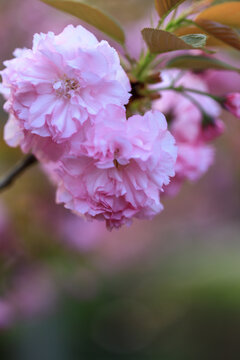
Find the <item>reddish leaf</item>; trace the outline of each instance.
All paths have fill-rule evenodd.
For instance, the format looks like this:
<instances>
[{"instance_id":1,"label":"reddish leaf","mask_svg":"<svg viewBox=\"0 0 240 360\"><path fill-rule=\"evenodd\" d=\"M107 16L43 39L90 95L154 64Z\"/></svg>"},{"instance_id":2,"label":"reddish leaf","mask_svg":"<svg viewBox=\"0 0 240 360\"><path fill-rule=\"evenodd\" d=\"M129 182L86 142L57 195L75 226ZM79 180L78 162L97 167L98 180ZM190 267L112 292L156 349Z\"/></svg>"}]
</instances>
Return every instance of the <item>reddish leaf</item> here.
<instances>
[{"instance_id":1,"label":"reddish leaf","mask_svg":"<svg viewBox=\"0 0 240 360\"><path fill-rule=\"evenodd\" d=\"M240 38L236 32L228 26L218 23L214 21L203 19L198 19L194 22L209 34L220 40L228 45L240 50Z\"/></svg>"},{"instance_id":2,"label":"reddish leaf","mask_svg":"<svg viewBox=\"0 0 240 360\"><path fill-rule=\"evenodd\" d=\"M185 0L155 0L155 6L158 13L160 17L166 16L167 14Z\"/></svg>"},{"instance_id":3,"label":"reddish leaf","mask_svg":"<svg viewBox=\"0 0 240 360\"><path fill-rule=\"evenodd\" d=\"M171 51L193 49L193 47L189 45L181 39L177 37L177 36L166 31L149 28L146 28L142 30L142 35L149 48L150 52L155 53L163 53Z\"/></svg>"},{"instance_id":4,"label":"reddish leaf","mask_svg":"<svg viewBox=\"0 0 240 360\"><path fill-rule=\"evenodd\" d=\"M201 19L209 20L219 22L219 23L227 25L227 26L239 28L240 26L240 2L238 1L227 1L227 2L213 6L209 7L203 11L198 15L196 19L197 21Z\"/></svg>"},{"instance_id":5,"label":"reddish leaf","mask_svg":"<svg viewBox=\"0 0 240 360\"><path fill-rule=\"evenodd\" d=\"M59 10L66 12L77 17L100 30L120 43L123 44L125 40L125 36L123 31L120 25L110 16L99 9L93 6L87 4L82 0L40 0L45 3L58 9Z\"/></svg>"}]
</instances>

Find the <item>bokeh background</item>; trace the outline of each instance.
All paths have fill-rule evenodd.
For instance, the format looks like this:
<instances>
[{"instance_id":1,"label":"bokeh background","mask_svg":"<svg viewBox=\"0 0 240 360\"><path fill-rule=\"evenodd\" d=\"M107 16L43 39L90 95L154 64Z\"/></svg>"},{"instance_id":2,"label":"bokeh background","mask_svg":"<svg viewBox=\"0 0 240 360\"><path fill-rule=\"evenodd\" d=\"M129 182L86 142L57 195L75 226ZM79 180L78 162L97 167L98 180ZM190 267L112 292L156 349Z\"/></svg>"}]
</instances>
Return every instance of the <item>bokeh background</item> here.
<instances>
[{"instance_id":1,"label":"bokeh background","mask_svg":"<svg viewBox=\"0 0 240 360\"><path fill-rule=\"evenodd\" d=\"M64 360L81 359L172 360L225 359L240 359L240 214L240 122L224 113L226 132L216 143L216 161L207 174L196 184L185 184L177 197L164 199L165 211L152 221L135 221L132 227L109 233L101 223L87 223L55 204L53 187L39 166L32 167L9 189L0 195L0 360ZM0 0L0 68L5 59L11 58L15 47L30 47L34 32L61 31L68 23L79 24L77 19L61 13L36 0ZM141 39L137 29L149 22L152 2L148 0L121 1L116 0L102 1L102 5L117 15L126 28L130 51L135 55L140 48ZM0 175L4 173L23 156L20 151L7 147L3 141L3 126L8 116L2 111L3 99L1 99L0 114ZM212 74L212 88L220 76ZM234 85L239 92L240 83Z\"/></svg>"}]
</instances>

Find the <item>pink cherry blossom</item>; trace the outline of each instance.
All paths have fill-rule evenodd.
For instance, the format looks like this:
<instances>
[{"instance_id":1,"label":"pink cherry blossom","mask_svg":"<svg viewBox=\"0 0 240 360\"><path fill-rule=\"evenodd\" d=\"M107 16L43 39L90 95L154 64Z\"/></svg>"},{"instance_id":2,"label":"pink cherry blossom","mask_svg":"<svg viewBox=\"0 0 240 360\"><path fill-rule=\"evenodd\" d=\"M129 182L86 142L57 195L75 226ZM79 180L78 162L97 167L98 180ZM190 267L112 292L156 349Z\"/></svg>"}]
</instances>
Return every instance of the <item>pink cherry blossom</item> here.
<instances>
[{"instance_id":1,"label":"pink cherry blossom","mask_svg":"<svg viewBox=\"0 0 240 360\"><path fill-rule=\"evenodd\" d=\"M202 114L199 108L189 99L185 97L180 93L170 90L161 92L161 98L154 103L154 108L161 111L165 114L169 114L173 121L172 120L171 128L177 129L178 135L187 139L193 141L202 136ZM189 72L186 72L181 75L180 71L172 70L168 70L161 73L163 81L156 86L159 88L163 88L169 86L173 80L179 78L175 83L176 87L181 86L204 92L208 92L208 88L204 80L199 76ZM221 106L215 101L209 97L191 92L186 93L193 98L199 105L208 117L212 119L219 119L221 112Z\"/></svg>"},{"instance_id":2,"label":"pink cherry blossom","mask_svg":"<svg viewBox=\"0 0 240 360\"><path fill-rule=\"evenodd\" d=\"M240 92L240 74L235 71L209 69L202 72L201 76L207 84L208 87L211 93L215 95L222 96L228 93L236 92ZM233 67L238 68L239 66L239 58L237 53L235 57L233 53L227 51L222 53L222 51L217 53L214 57L221 61L233 66Z\"/></svg>"},{"instance_id":3,"label":"pink cherry blossom","mask_svg":"<svg viewBox=\"0 0 240 360\"><path fill-rule=\"evenodd\" d=\"M240 93L229 93L226 97L224 104L224 107L229 111L236 117L239 119L240 119Z\"/></svg>"},{"instance_id":4,"label":"pink cherry blossom","mask_svg":"<svg viewBox=\"0 0 240 360\"><path fill-rule=\"evenodd\" d=\"M20 146L22 151L25 153L32 151L39 160L44 161L49 161L50 158L53 161L57 160L67 149L67 144L58 144L54 142L48 137L43 138L37 135L31 133L25 129L21 127L21 124L17 118L12 114L10 114L7 122L4 128L4 139L7 144L11 147L15 147ZM10 96L10 89L5 87L0 83L0 92L7 101Z\"/></svg>"},{"instance_id":5,"label":"pink cherry blossom","mask_svg":"<svg viewBox=\"0 0 240 360\"><path fill-rule=\"evenodd\" d=\"M234 92L239 92L240 90L240 74L234 71L209 70L207 70L207 71L203 73L202 77L206 82L211 93L219 96L224 95L227 93ZM230 65L233 59L229 58L228 58L227 61ZM239 63L239 59L234 65L238 67ZM223 60L226 61L226 59Z\"/></svg>"},{"instance_id":6,"label":"pink cherry blossom","mask_svg":"<svg viewBox=\"0 0 240 360\"><path fill-rule=\"evenodd\" d=\"M68 148L68 145L64 143L59 144L55 143L48 137L43 138L37 135L29 133L27 130L21 128L18 120L13 116L15 115L10 114L9 118L4 128L4 139L7 144L12 147L20 146L23 152L27 153L31 150L40 161L48 162L49 160L54 161L58 160Z\"/></svg>"},{"instance_id":7,"label":"pink cherry blossom","mask_svg":"<svg viewBox=\"0 0 240 360\"><path fill-rule=\"evenodd\" d=\"M177 103L172 114L173 117L171 125L171 130L175 137L179 142L187 142L191 143L202 142L208 142L213 140L219 136L224 132L225 128L224 124L221 119L212 117L207 115L207 119L204 119L202 115L200 110L193 104L188 100L182 99L184 100L179 99L180 103ZM216 112L216 116L219 116L220 112L220 108L217 104Z\"/></svg>"},{"instance_id":8,"label":"pink cherry blossom","mask_svg":"<svg viewBox=\"0 0 240 360\"><path fill-rule=\"evenodd\" d=\"M86 155L80 155L64 156L61 160L61 164L57 170L61 179L57 194L57 202L65 202L65 207L88 218L94 218L106 221L108 229L117 228L124 224L130 224L133 217L144 219L151 219L163 209L160 199L160 192L169 182L169 177L174 175L174 168L177 152L174 139L167 129L167 123L165 117L158 111L146 113L142 118L139 114L122 123L117 121L108 124L102 123L102 131L106 134L108 141L103 144L103 152L99 151L97 143L93 142L96 146L96 150L87 148ZM111 125L112 130L108 131Z\"/></svg>"},{"instance_id":9,"label":"pink cherry blossom","mask_svg":"<svg viewBox=\"0 0 240 360\"><path fill-rule=\"evenodd\" d=\"M178 158L175 169L177 174L184 179L186 178L192 181L198 180L208 169L212 164L214 160L214 151L213 147L208 145L198 144L178 143Z\"/></svg>"},{"instance_id":10,"label":"pink cherry blossom","mask_svg":"<svg viewBox=\"0 0 240 360\"><path fill-rule=\"evenodd\" d=\"M209 142L217 138L224 133L225 129L225 125L223 121L221 119L217 118L218 119L213 119L213 122L209 122L209 123L202 126L202 140L206 142Z\"/></svg>"},{"instance_id":11,"label":"pink cherry blossom","mask_svg":"<svg viewBox=\"0 0 240 360\"><path fill-rule=\"evenodd\" d=\"M60 144L70 139L73 134L80 133L83 123L94 121L94 116L111 104L121 107L128 102L130 86L127 76L121 66L117 52L105 41L99 42L95 36L81 26L74 27L70 24L58 36L50 32L46 34L35 34L32 49L15 50L15 59L4 62L6 69L1 72L5 94L8 99L5 105L5 110L11 113L16 120L11 119L11 132L14 132L14 123L17 127L16 132L23 131L24 137L31 135L31 140L35 144L36 137L45 138L55 143ZM10 90L10 95L5 93Z\"/></svg>"},{"instance_id":12,"label":"pink cherry blossom","mask_svg":"<svg viewBox=\"0 0 240 360\"><path fill-rule=\"evenodd\" d=\"M121 142L124 142L125 148L124 146L125 152L130 151L127 140L125 139L126 135L123 131L126 131L126 114L125 109L115 105L110 105L103 109L94 117L94 121L91 126L87 123L82 126L82 131L72 137L70 147L69 154L77 156L82 154L97 160L97 167L108 167L113 165L114 155L114 151L118 143L118 148L122 148ZM126 153L125 156L129 156ZM120 161L119 157L118 161Z\"/></svg>"},{"instance_id":13,"label":"pink cherry blossom","mask_svg":"<svg viewBox=\"0 0 240 360\"><path fill-rule=\"evenodd\" d=\"M178 149L178 156L175 169L176 175L169 187L166 187L166 194L175 194L180 188L180 186L184 180L196 181L205 173L212 164L214 159L214 149L208 143L223 133L225 128L223 123L219 118L221 112L221 108L219 104L206 96L188 92L188 94L199 104L198 108L194 102L179 93L170 90L161 92L162 97L154 103L154 107L166 114L169 121L170 130L175 138ZM197 75L188 72L183 73L181 77L179 71L163 71L162 75L163 79L163 83L157 85L161 88L169 86L174 79L179 78L175 83L175 86L182 86L206 92L208 92L208 88L203 79Z\"/></svg>"}]
</instances>

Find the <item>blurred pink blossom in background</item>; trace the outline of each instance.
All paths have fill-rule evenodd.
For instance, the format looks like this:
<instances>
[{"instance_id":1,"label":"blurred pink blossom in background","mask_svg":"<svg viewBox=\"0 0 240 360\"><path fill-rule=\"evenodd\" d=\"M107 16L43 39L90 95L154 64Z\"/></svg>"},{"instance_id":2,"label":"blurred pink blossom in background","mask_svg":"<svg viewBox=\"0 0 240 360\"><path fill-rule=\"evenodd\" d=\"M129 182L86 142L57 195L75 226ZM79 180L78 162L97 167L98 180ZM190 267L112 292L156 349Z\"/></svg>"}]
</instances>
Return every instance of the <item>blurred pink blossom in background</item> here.
<instances>
[{"instance_id":1,"label":"blurred pink blossom in background","mask_svg":"<svg viewBox=\"0 0 240 360\"><path fill-rule=\"evenodd\" d=\"M17 270L20 270L14 274L10 284L3 295L0 298L0 329L12 325L12 323L28 318L40 315L50 311L56 300L56 289L50 272L36 267L36 265L30 267L26 266Z\"/></svg>"},{"instance_id":2,"label":"blurred pink blossom in background","mask_svg":"<svg viewBox=\"0 0 240 360\"><path fill-rule=\"evenodd\" d=\"M169 122L169 128L175 138L178 149L178 156L176 166L176 176L171 183L166 189L167 194L174 194L180 189L181 183L185 180L196 181L205 173L212 164L214 160L214 148L207 143L223 133L224 129L224 124L219 118L221 114L221 107L213 100L205 96L189 92L186 93L190 98L171 90L161 91L161 98L154 103L154 107L166 114ZM174 86L182 86L206 92L208 92L208 87L204 80L197 75L190 72L180 72L176 70L164 70L161 74L162 78L162 82L155 86L160 89L170 86L174 81ZM209 123L204 126L204 115Z\"/></svg>"}]
</instances>

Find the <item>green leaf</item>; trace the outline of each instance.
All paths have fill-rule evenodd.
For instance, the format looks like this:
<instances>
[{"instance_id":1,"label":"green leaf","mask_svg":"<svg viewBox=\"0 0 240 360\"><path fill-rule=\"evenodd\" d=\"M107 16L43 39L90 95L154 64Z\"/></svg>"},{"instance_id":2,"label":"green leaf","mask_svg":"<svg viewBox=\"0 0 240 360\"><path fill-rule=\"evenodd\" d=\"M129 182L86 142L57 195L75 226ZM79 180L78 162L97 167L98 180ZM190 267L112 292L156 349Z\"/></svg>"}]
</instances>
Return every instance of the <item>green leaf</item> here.
<instances>
[{"instance_id":1,"label":"green leaf","mask_svg":"<svg viewBox=\"0 0 240 360\"><path fill-rule=\"evenodd\" d=\"M235 71L240 72L240 69L232 66L226 63L213 58L202 56L186 55L183 55L176 57L167 62L166 67L169 68L187 69L198 70L214 69L218 70L222 70Z\"/></svg>"},{"instance_id":2,"label":"green leaf","mask_svg":"<svg viewBox=\"0 0 240 360\"><path fill-rule=\"evenodd\" d=\"M190 35L185 35L180 37L181 39L189 45L195 48L200 48L206 45L206 42L207 36L203 34L188 34Z\"/></svg>"},{"instance_id":3,"label":"green leaf","mask_svg":"<svg viewBox=\"0 0 240 360\"><path fill-rule=\"evenodd\" d=\"M151 53L158 53L158 54L172 51L181 50L186 50L193 49L193 47L189 45L184 41L180 38L173 34L166 31L155 29L150 28L146 28L142 30L142 35L144 39L148 46Z\"/></svg>"},{"instance_id":4,"label":"green leaf","mask_svg":"<svg viewBox=\"0 0 240 360\"><path fill-rule=\"evenodd\" d=\"M68 13L77 17L100 30L118 42L123 44L125 40L125 36L123 31L120 25L109 15L103 12L99 9L91 5L86 4L84 1L76 0L40 0L45 3L54 7L60 10Z\"/></svg>"}]
</instances>

